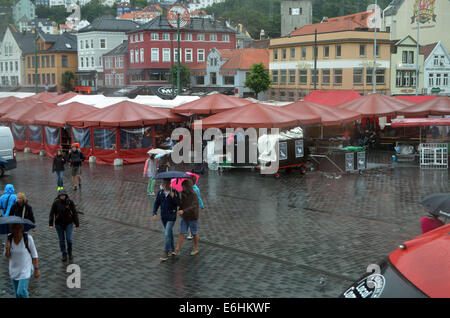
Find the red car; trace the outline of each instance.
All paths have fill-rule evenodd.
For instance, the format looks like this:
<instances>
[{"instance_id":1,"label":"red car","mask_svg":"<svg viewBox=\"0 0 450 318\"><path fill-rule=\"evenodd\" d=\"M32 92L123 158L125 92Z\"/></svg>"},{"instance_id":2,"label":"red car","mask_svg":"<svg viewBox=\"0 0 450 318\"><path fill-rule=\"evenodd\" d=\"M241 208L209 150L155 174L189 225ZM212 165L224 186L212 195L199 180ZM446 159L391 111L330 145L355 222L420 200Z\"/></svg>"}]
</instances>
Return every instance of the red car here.
<instances>
[{"instance_id":1,"label":"red car","mask_svg":"<svg viewBox=\"0 0 450 318\"><path fill-rule=\"evenodd\" d=\"M388 257L380 266L380 272L366 275L355 283L342 294L341 297L350 298L414 298L421 297L444 298L450 298L450 224L447 224L403 244Z\"/></svg>"}]
</instances>

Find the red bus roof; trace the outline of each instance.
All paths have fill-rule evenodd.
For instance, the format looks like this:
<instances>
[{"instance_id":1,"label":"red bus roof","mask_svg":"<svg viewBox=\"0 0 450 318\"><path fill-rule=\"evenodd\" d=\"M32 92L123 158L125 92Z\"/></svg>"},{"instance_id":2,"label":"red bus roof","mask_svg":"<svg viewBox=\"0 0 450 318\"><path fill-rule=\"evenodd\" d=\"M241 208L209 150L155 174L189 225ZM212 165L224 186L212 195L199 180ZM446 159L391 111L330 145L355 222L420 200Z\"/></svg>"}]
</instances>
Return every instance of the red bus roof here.
<instances>
[{"instance_id":1,"label":"red bus roof","mask_svg":"<svg viewBox=\"0 0 450 318\"><path fill-rule=\"evenodd\" d=\"M450 297L450 224L447 224L405 243L406 249L399 248L391 254L389 258L392 264L413 284L423 292L430 297L437 298L446 298Z\"/></svg>"}]
</instances>

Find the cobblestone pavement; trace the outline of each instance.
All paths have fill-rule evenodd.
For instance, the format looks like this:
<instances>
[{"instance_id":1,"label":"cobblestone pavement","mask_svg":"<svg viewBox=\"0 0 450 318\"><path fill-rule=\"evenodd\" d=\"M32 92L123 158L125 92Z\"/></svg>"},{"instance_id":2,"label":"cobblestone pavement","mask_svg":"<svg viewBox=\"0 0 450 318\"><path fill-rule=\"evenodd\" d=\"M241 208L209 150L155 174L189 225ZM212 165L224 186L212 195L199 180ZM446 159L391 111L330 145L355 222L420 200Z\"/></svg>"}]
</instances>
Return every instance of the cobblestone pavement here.
<instances>
[{"instance_id":1,"label":"cobblestone pavement","mask_svg":"<svg viewBox=\"0 0 450 318\"><path fill-rule=\"evenodd\" d=\"M380 261L401 243L420 234L419 219L424 213L418 202L425 196L435 192L449 192L448 171L422 171L417 167L385 167L366 171L362 174L335 175L315 171L302 176L295 171L278 179L248 171L232 171L222 175L212 172L200 178L199 186L207 209L201 213L199 224L200 252L196 257L189 256L192 246L192 241L184 241L181 256L163 263L159 261L163 246L162 224L151 220L152 199L146 196L146 179L142 177L143 165L132 165L121 168L109 166L84 164L83 169L83 186L81 191L72 191L70 186L70 172L66 170L65 183L70 196L82 212L80 229L74 233L74 263L81 267L81 289L66 288L66 264L61 263L56 233L48 228L48 215L51 204L56 196L56 176L51 173L51 160L28 154L18 153L18 169L8 172L0 181L1 189L8 183L14 184L17 192L25 192L35 212L38 228L33 234L38 250L42 277L30 282L31 297L336 297L351 283L362 275L369 264ZM5 257L0 258L0 293L2 297L13 297ZM175 234L179 234L179 220L176 221ZM325 278L325 285L318 283Z\"/></svg>"}]
</instances>

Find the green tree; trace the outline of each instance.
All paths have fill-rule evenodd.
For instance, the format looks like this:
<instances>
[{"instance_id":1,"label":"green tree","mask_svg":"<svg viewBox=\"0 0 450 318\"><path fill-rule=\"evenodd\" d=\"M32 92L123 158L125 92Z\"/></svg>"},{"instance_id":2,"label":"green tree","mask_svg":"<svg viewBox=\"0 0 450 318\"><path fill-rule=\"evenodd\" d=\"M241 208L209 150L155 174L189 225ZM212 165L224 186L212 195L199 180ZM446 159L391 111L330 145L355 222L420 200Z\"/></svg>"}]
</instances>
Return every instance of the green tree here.
<instances>
[{"instance_id":1,"label":"green tree","mask_svg":"<svg viewBox=\"0 0 450 318\"><path fill-rule=\"evenodd\" d=\"M250 73L247 77L245 83L245 87L249 88L257 97L260 92L265 92L269 89L271 82L268 71L265 68L264 63L254 64L253 63Z\"/></svg>"},{"instance_id":2,"label":"green tree","mask_svg":"<svg viewBox=\"0 0 450 318\"><path fill-rule=\"evenodd\" d=\"M70 15L71 14L70 12L66 12L66 10L65 6L55 6L51 7L43 5L37 5L36 8L36 16L39 18L50 19L48 20L53 21L59 24L64 24L66 20L66 17Z\"/></svg>"},{"instance_id":3,"label":"green tree","mask_svg":"<svg viewBox=\"0 0 450 318\"><path fill-rule=\"evenodd\" d=\"M186 65L182 64L180 66L180 76L181 88L188 87L190 84L190 71L189 69ZM176 89L177 85L177 66L175 63L174 65L169 71L169 83L173 85Z\"/></svg>"},{"instance_id":4,"label":"green tree","mask_svg":"<svg viewBox=\"0 0 450 318\"><path fill-rule=\"evenodd\" d=\"M73 83L75 79L75 77L74 73L70 71L67 71L62 74L62 84L66 92L67 91L71 91L73 87Z\"/></svg>"},{"instance_id":5,"label":"green tree","mask_svg":"<svg viewBox=\"0 0 450 318\"><path fill-rule=\"evenodd\" d=\"M111 16L115 17L116 15L116 4L112 7L104 6L102 5L100 0L91 0L90 2L85 5L81 7L81 18L84 19L88 20L90 22L94 21L97 18L103 16Z\"/></svg>"}]
</instances>

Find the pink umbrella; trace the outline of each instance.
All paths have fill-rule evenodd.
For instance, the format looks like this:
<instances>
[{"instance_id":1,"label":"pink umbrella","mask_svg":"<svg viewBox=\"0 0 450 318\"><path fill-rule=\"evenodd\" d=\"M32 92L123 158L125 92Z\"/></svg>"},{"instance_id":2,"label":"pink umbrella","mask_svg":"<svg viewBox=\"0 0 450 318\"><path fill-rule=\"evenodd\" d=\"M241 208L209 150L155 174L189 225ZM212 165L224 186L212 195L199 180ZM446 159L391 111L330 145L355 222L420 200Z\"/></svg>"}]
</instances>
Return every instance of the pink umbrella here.
<instances>
[{"instance_id":1,"label":"pink umbrella","mask_svg":"<svg viewBox=\"0 0 450 318\"><path fill-rule=\"evenodd\" d=\"M180 192L183 190L182 186L182 182L185 180L187 180L187 178L183 178L181 179L171 179L171 187L177 191ZM191 176L193 176L196 178L195 183L196 185L199 179L199 175L191 172L187 172L185 173Z\"/></svg>"}]
</instances>

